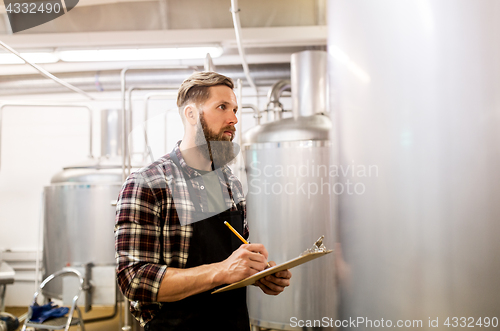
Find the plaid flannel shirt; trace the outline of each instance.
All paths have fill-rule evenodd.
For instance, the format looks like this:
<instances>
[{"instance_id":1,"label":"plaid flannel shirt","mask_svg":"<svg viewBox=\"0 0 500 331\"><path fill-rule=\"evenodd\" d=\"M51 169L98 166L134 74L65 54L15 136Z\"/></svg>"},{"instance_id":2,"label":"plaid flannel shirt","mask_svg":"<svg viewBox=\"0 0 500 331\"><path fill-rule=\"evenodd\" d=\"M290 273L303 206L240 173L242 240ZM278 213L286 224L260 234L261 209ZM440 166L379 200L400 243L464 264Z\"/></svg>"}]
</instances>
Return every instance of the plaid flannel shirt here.
<instances>
[{"instance_id":1,"label":"plaid flannel shirt","mask_svg":"<svg viewBox=\"0 0 500 331\"><path fill-rule=\"evenodd\" d=\"M193 228L191 216L195 209L187 191L187 184L192 183L204 211L208 209L207 195L203 189L203 180L200 173L187 165L179 149L179 141L174 150L189 182L185 180L181 171L173 162L168 154L150 165L131 174L124 184L118 198L115 231L115 246L117 265L117 277L119 286L122 292L131 302L131 311L143 326L152 319L161 306L157 299L159 288L168 267L182 268L186 265ZM226 198L226 204L231 211L237 210L237 203L244 214L244 237L248 238L249 233L246 218L246 205L241 184L228 167L224 166L222 171L228 179L228 183L219 176L220 181L231 191L234 199ZM163 231L163 242L161 242L161 219L165 220ZM162 250L163 261L160 259Z\"/></svg>"}]
</instances>

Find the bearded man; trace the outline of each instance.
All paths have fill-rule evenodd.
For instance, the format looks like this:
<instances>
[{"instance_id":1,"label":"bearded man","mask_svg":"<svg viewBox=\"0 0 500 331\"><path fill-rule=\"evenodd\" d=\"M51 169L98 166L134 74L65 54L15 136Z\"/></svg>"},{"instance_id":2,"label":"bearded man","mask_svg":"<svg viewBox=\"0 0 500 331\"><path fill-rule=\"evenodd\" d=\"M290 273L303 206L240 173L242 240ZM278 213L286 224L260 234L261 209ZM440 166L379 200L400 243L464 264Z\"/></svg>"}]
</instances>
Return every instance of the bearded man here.
<instances>
[{"instance_id":1,"label":"bearded man","mask_svg":"<svg viewBox=\"0 0 500 331\"><path fill-rule=\"evenodd\" d=\"M237 153L233 140L235 135L236 113L238 108L232 79L213 72L199 72L192 75L183 82L178 92L177 103L184 127L184 137L171 152L150 165L130 175L123 186L118 199L115 232L115 242L118 284L122 292L131 302L131 311L146 330L201 330L215 327L219 330L250 330L246 299L246 287L211 295L213 288L239 281L265 269L268 265L268 252L262 244L243 244L224 224L225 220L247 239L249 234L246 218L246 207L241 185L228 166ZM285 270L259 280L257 284L265 294L278 295L290 284L291 272ZM274 262L269 260L269 265L274 266Z\"/></svg>"}]
</instances>

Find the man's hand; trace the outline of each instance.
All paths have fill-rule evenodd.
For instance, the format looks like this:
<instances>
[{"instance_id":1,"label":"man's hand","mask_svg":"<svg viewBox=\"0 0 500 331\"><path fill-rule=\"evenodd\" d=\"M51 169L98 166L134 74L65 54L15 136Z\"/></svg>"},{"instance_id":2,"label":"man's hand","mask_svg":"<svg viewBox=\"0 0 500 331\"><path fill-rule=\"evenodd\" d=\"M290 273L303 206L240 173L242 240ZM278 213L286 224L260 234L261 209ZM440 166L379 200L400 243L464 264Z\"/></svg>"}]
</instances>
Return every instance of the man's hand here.
<instances>
[{"instance_id":1,"label":"man's hand","mask_svg":"<svg viewBox=\"0 0 500 331\"><path fill-rule=\"evenodd\" d=\"M221 284L230 284L239 281L265 269L267 266L267 261L268 253L263 244L243 244L236 250L225 260L219 263L220 273L222 277Z\"/></svg>"},{"instance_id":2,"label":"man's hand","mask_svg":"<svg viewBox=\"0 0 500 331\"><path fill-rule=\"evenodd\" d=\"M290 280L292 275L290 271L287 269L265 277L257 281L255 285L261 288L263 292L269 295L277 295L285 290L284 289L290 285ZM272 267L277 264L273 261L268 262Z\"/></svg>"}]
</instances>

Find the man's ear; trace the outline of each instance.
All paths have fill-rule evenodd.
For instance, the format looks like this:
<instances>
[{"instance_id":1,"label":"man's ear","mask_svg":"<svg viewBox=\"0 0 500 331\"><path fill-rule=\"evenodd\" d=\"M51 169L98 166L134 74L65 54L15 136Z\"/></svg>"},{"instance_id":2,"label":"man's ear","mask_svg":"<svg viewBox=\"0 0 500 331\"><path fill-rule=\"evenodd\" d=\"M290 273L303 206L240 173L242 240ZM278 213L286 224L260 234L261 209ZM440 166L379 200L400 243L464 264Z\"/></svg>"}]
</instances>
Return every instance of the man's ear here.
<instances>
[{"instance_id":1,"label":"man's ear","mask_svg":"<svg viewBox=\"0 0 500 331\"><path fill-rule=\"evenodd\" d=\"M190 104L190 105L185 106L184 110L184 114L187 122L193 126L197 124L198 115L198 111L194 105Z\"/></svg>"}]
</instances>

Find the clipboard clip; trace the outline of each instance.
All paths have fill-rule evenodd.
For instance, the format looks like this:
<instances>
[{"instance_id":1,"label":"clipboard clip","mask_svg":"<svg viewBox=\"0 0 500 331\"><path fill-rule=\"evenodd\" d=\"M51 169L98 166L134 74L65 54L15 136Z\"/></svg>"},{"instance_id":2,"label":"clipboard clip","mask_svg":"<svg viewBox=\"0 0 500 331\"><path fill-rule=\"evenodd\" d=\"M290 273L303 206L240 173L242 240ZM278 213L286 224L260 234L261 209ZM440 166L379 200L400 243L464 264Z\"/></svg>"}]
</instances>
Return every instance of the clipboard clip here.
<instances>
[{"instance_id":1,"label":"clipboard clip","mask_svg":"<svg viewBox=\"0 0 500 331\"><path fill-rule=\"evenodd\" d=\"M312 247L303 252L300 256L303 256L308 254L322 252L326 252L327 250L326 246L323 243L324 235L323 235L314 243Z\"/></svg>"}]
</instances>

